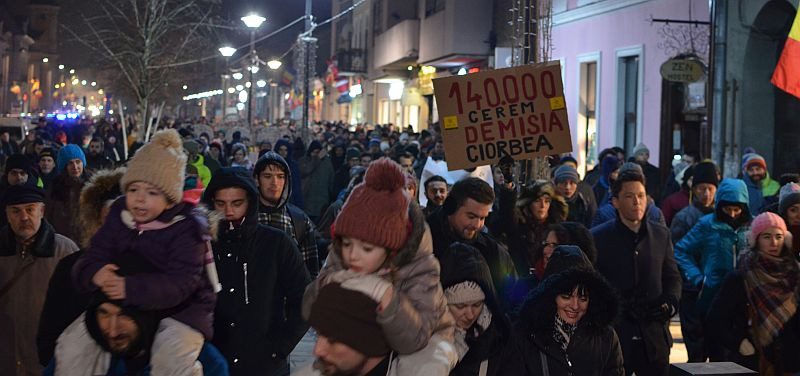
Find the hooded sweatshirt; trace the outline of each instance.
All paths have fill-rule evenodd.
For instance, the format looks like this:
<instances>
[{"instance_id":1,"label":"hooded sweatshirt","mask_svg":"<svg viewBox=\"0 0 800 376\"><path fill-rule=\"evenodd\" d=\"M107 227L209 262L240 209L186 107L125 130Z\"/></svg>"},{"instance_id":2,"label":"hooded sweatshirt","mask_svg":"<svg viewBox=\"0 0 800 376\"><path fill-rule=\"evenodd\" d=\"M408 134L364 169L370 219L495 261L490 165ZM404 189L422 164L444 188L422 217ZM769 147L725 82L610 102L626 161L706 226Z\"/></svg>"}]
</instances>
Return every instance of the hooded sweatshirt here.
<instances>
[{"instance_id":1,"label":"hooded sweatshirt","mask_svg":"<svg viewBox=\"0 0 800 376\"><path fill-rule=\"evenodd\" d=\"M314 225L302 209L289 202L291 197L294 197L295 192L293 184L285 184L279 201L275 206L259 205L258 216L258 222L283 231L292 238L302 254L308 270L312 277L316 277L319 271L319 259ZM278 153L270 151L264 154L256 163L253 172L255 179L269 165L277 166L283 170L286 175L286 181L293 181L295 175L289 164Z\"/></svg>"}]
</instances>

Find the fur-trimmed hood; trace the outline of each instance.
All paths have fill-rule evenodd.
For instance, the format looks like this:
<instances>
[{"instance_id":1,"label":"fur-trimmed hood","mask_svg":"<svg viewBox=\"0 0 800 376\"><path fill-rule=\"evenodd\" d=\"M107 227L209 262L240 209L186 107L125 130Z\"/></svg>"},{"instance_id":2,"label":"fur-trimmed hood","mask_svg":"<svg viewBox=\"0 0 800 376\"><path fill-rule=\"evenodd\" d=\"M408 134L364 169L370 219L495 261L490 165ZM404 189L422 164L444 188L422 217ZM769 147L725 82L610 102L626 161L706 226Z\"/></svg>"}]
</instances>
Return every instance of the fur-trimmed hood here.
<instances>
[{"instance_id":1,"label":"fur-trimmed hood","mask_svg":"<svg viewBox=\"0 0 800 376\"><path fill-rule=\"evenodd\" d=\"M83 188L80 195L80 201L79 222L82 230L79 244L83 249L88 248L92 236L96 233L103 223L101 216L102 210L107 203L114 200L122 194L120 182L126 170L125 166L112 170L101 170L96 172L86 184Z\"/></svg>"},{"instance_id":2,"label":"fur-trimmed hood","mask_svg":"<svg viewBox=\"0 0 800 376\"><path fill-rule=\"evenodd\" d=\"M619 313L619 299L616 293L604 277L591 267L581 266L567 269L549 276L542 281L531 293L521 309L517 329L526 334L537 334L545 336L550 336L553 330L556 312L556 297L563 291L568 290L579 284L585 286L589 294L589 306L587 312L578 325L584 327L591 335L600 333L615 322Z\"/></svg>"},{"instance_id":3,"label":"fur-trimmed hood","mask_svg":"<svg viewBox=\"0 0 800 376\"><path fill-rule=\"evenodd\" d=\"M554 187L550 182L542 181L536 181L533 185L523 188L516 202L516 209L518 212L518 217L524 223L531 226L535 226L536 222L532 217L530 210L530 203L547 194L551 199L550 206L548 212L547 223L559 223L566 220L568 213L568 206L564 198L556 193Z\"/></svg>"}]
</instances>

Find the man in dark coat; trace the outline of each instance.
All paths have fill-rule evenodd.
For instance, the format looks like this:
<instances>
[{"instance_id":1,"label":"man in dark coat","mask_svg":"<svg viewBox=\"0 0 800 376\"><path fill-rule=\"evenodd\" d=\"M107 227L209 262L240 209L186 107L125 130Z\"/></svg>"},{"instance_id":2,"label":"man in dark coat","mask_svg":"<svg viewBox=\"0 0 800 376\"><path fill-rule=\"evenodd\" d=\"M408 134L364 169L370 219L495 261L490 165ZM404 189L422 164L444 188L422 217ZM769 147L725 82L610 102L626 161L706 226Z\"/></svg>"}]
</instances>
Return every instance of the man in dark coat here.
<instances>
[{"instance_id":1,"label":"man in dark coat","mask_svg":"<svg viewBox=\"0 0 800 376\"><path fill-rule=\"evenodd\" d=\"M615 327L623 350L626 374L630 375L634 372L638 375L667 375L669 371L669 357L671 338L668 327L670 318L676 313L681 290L681 277L675 262L669 231L665 226L644 219L647 202L644 175L634 169L621 172L612 187L611 200L618 213L616 218L592 229L598 253L596 265L597 269L611 284L620 293L624 315Z\"/></svg>"},{"instance_id":2,"label":"man in dark coat","mask_svg":"<svg viewBox=\"0 0 800 376\"><path fill-rule=\"evenodd\" d=\"M434 254L438 259L454 242L462 242L477 248L486 260L491 272L493 283L502 305L506 305L506 295L517 279L516 269L508 251L486 232L483 231L484 224L494 201L494 191L486 182L478 178L467 178L454 184L443 206L428 217L427 221L430 227L434 250Z\"/></svg>"},{"instance_id":3,"label":"man in dark coat","mask_svg":"<svg viewBox=\"0 0 800 376\"><path fill-rule=\"evenodd\" d=\"M650 153L649 148L643 143L639 143L633 150L633 156L634 162L638 164L642 167L646 181L646 189L648 194L659 204L662 197L660 192L662 186L659 168L649 163Z\"/></svg>"},{"instance_id":4,"label":"man in dark coat","mask_svg":"<svg viewBox=\"0 0 800 376\"><path fill-rule=\"evenodd\" d=\"M294 242L282 231L258 223L259 193L247 171L239 168L221 168L213 178L203 196L203 202L226 216L220 223L219 237L212 247L222 289L219 295L214 318L214 344L222 351L229 363L232 375L271 375L288 373L287 357L309 328L300 316L303 293L311 280Z\"/></svg>"}]
</instances>

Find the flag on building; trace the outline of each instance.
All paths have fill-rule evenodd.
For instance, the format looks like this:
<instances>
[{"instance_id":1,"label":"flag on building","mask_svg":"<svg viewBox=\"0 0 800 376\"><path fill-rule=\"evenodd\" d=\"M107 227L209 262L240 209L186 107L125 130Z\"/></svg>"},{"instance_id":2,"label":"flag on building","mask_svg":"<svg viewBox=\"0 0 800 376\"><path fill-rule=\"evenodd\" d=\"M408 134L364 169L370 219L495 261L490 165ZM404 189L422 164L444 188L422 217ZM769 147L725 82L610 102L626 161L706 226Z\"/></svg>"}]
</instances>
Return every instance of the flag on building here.
<instances>
[{"instance_id":1,"label":"flag on building","mask_svg":"<svg viewBox=\"0 0 800 376\"><path fill-rule=\"evenodd\" d=\"M788 93L800 98L800 12L795 17L795 18L778 63L773 74L771 81L775 86Z\"/></svg>"},{"instance_id":2,"label":"flag on building","mask_svg":"<svg viewBox=\"0 0 800 376\"><path fill-rule=\"evenodd\" d=\"M347 77L339 75L338 62L336 57L332 57L332 58L328 60L328 70L326 78L326 82L330 84L335 87L340 94L344 93L349 91L349 82Z\"/></svg>"},{"instance_id":3,"label":"flag on building","mask_svg":"<svg viewBox=\"0 0 800 376\"><path fill-rule=\"evenodd\" d=\"M295 74L296 72L291 67L287 66L283 70L282 74L281 78L282 78L281 82L284 86L291 87L293 82L295 78Z\"/></svg>"}]
</instances>

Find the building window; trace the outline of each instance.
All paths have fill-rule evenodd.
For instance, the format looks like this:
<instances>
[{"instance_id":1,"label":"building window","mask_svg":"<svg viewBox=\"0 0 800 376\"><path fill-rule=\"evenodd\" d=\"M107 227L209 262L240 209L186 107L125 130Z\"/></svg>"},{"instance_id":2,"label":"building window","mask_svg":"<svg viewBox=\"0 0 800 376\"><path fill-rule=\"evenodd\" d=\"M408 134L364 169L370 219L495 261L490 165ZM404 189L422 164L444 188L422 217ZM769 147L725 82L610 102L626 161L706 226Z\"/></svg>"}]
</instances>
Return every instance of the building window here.
<instances>
[{"instance_id":1,"label":"building window","mask_svg":"<svg viewBox=\"0 0 800 376\"><path fill-rule=\"evenodd\" d=\"M584 162L584 173L598 164L597 157L598 157L597 144L597 117L598 61L588 61L580 63L579 101L578 116L578 131L582 140L580 153Z\"/></svg>"},{"instance_id":2,"label":"building window","mask_svg":"<svg viewBox=\"0 0 800 376\"><path fill-rule=\"evenodd\" d=\"M630 155L637 142L638 108L638 76L639 56L629 56L621 58L620 62L622 79L622 91L620 99L622 106L622 116L620 124L623 138L622 144L626 154Z\"/></svg>"},{"instance_id":3,"label":"building window","mask_svg":"<svg viewBox=\"0 0 800 376\"><path fill-rule=\"evenodd\" d=\"M623 148L629 155L637 143L641 142L643 129L643 72L644 50L642 45L616 49L616 97L615 144Z\"/></svg>"},{"instance_id":4,"label":"building window","mask_svg":"<svg viewBox=\"0 0 800 376\"><path fill-rule=\"evenodd\" d=\"M373 2L373 10L372 14L373 18L373 34L379 34L383 32L383 19L384 21L383 12L383 0L378 0Z\"/></svg>"},{"instance_id":5,"label":"building window","mask_svg":"<svg viewBox=\"0 0 800 376\"><path fill-rule=\"evenodd\" d=\"M446 0L425 0L425 17L428 17L440 11L444 10Z\"/></svg>"}]
</instances>

